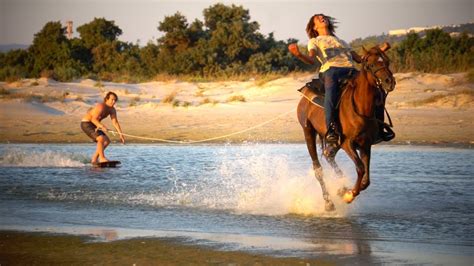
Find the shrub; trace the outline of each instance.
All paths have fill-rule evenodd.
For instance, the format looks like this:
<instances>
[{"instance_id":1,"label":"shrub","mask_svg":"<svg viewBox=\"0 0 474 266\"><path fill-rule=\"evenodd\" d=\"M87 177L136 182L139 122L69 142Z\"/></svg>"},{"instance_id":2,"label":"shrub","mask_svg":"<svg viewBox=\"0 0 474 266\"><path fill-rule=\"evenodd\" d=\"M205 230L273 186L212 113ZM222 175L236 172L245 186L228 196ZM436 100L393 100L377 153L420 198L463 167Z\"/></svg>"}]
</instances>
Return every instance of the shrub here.
<instances>
[{"instance_id":1,"label":"shrub","mask_svg":"<svg viewBox=\"0 0 474 266\"><path fill-rule=\"evenodd\" d=\"M45 78L49 79L54 77L54 71L49 69L45 69L41 71L40 76L41 78Z\"/></svg>"},{"instance_id":2,"label":"shrub","mask_svg":"<svg viewBox=\"0 0 474 266\"><path fill-rule=\"evenodd\" d=\"M22 67L17 66L11 67L13 66L3 66L5 67L0 67L0 80L5 81L8 83L11 83L20 80L21 78L25 78L27 76L25 71L24 71Z\"/></svg>"},{"instance_id":3,"label":"shrub","mask_svg":"<svg viewBox=\"0 0 474 266\"><path fill-rule=\"evenodd\" d=\"M74 79L80 77L81 73L79 71L72 67L62 66L58 66L54 68L54 74L53 78L58 81L64 82L73 80Z\"/></svg>"},{"instance_id":4,"label":"shrub","mask_svg":"<svg viewBox=\"0 0 474 266\"><path fill-rule=\"evenodd\" d=\"M94 85L96 87L104 87L104 86L101 81L97 81Z\"/></svg>"},{"instance_id":5,"label":"shrub","mask_svg":"<svg viewBox=\"0 0 474 266\"><path fill-rule=\"evenodd\" d=\"M246 102L246 100L244 96L242 95L232 95L234 96L230 96L227 100L227 102L233 102L235 101Z\"/></svg>"},{"instance_id":6,"label":"shrub","mask_svg":"<svg viewBox=\"0 0 474 266\"><path fill-rule=\"evenodd\" d=\"M172 93L163 98L163 103L170 103L174 102L175 98L177 94L176 90L175 92L174 90Z\"/></svg>"},{"instance_id":7,"label":"shrub","mask_svg":"<svg viewBox=\"0 0 474 266\"><path fill-rule=\"evenodd\" d=\"M9 95L10 93L11 92L6 89L2 87L0 87L0 95L3 95L1 96L5 95Z\"/></svg>"},{"instance_id":8,"label":"shrub","mask_svg":"<svg viewBox=\"0 0 474 266\"><path fill-rule=\"evenodd\" d=\"M468 82L470 83L474 83L474 68L472 68L467 72L466 77Z\"/></svg>"},{"instance_id":9,"label":"shrub","mask_svg":"<svg viewBox=\"0 0 474 266\"><path fill-rule=\"evenodd\" d=\"M179 107L180 105L180 101L176 99L172 101L172 106L175 107Z\"/></svg>"},{"instance_id":10,"label":"shrub","mask_svg":"<svg viewBox=\"0 0 474 266\"><path fill-rule=\"evenodd\" d=\"M140 100L141 100L139 96L135 96L137 97L132 98L130 101L129 105L130 107L135 106L137 105Z\"/></svg>"}]
</instances>

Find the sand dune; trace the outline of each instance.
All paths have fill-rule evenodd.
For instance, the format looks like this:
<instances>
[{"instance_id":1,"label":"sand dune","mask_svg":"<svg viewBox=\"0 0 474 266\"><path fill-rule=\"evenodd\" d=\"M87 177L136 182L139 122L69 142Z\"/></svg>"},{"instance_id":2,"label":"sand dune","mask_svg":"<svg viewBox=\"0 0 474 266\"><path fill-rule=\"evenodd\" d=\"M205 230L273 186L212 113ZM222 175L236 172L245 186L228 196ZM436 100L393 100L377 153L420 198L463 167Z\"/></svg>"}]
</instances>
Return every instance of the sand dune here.
<instances>
[{"instance_id":1,"label":"sand dune","mask_svg":"<svg viewBox=\"0 0 474 266\"><path fill-rule=\"evenodd\" d=\"M212 138L245 130L281 115L281 117L270 123L243 133L224 138L218 141L231 141L304 142L303 135L293 110L301 97L296 89L304 85L313 75L301 75L288 76L261 84L253 80L238 82L234 81L206 82L156 81L137 84L126 84L107 82L99 82L87 79L64 83L46 79L28 79L9 84L0 82L0 86L11 94L0 96L0 142L89 142L88 138L81 131L79 125L81 117L96 103L101 101L106 91L115 91L120 98L117 107L118 115L125 133L151 138L181 140L194 140ZM390 94L387 101L387 107L395 124L397 134L396 143L414 142L425 143L455 143L474 144L474 115L474 84L467 82L463 73L444 75L438 74L400 73L395 75L397 82L396 90ZM128 141L147 142L147 140L128 138ZM104 123L111 126L110 119Z\"/></svg>"}]
</instances>

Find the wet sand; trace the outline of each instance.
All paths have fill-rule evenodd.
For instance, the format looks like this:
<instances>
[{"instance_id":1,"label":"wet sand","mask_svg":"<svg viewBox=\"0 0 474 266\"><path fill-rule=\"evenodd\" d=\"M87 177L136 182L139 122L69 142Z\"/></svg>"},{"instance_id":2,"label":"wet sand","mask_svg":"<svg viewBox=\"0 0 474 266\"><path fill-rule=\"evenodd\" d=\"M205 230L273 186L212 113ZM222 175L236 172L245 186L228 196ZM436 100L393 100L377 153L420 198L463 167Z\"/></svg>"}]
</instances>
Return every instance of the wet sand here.
<instances>
[{"instance_id":1,"label":"wet sand","mask_svg":"<svg viewBox=\"0 0 474 266\"><path fill-rule=\"evenodd\" d=\"M108 242L93 242L94 238L68 235L45 233L33 233L10 231L0 231L0 265L90 265L95 264L108 265L232 265L332 265L351 262L352 258L321 258L309 259L274 257L241 252L213 250L207 247L185 244L179 239L141 238Z\"/></svg>"}]
</instances>

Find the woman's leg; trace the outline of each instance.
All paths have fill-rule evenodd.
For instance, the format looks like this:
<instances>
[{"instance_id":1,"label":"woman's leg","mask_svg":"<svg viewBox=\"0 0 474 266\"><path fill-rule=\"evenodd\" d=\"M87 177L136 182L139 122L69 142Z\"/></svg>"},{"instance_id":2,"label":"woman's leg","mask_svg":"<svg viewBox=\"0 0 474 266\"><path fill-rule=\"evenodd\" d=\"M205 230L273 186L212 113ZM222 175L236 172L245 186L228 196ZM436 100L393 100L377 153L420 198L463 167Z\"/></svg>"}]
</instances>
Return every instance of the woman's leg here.
<instances>
[{"instance_id":1,"label":"woman's leg","mask_svg":"<svg viewBox=\"0 0 474 266\"><path fill-rule=\"evenodd\" d=\"M335 110L337 104L338 88L338 84L337 73L336 68L329 68L323 75L324 79L325 95L324 103L325 107L325 113L327 132L326 137L326 141L334 143L338 141L338 136L336 131Z\"/></svg>"}]
</instances>

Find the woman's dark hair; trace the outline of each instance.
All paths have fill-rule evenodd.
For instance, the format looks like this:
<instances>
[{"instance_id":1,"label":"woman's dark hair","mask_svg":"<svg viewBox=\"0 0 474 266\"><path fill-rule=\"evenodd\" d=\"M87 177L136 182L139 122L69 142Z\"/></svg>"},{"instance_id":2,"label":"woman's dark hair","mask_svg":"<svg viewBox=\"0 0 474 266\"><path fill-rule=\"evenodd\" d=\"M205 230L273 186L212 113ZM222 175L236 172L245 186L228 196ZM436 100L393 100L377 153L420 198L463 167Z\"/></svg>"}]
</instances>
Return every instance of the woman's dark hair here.
<instances>
[{"instance_id":1,"label":"woman's dark hair","mask_svg":"<svg viewBox=\"0 0 474 266\"><path fill-rule=\"evenodd\" d=\"M314 14L310 19L306 27L306 32L309 38L315 38L319 35L317 31L314 30L314 18L317 16L324 16L324 17L328 22L328 27L331 34L332 35L334 36L335 34L335 30L337 27L335 24L337 23L336 19L332 17L322 14Z\"/></svg>"},{"instance_id":2,"label":"woman's dark hair","mask_svg":"<svg viewBox=\"0 0 474 266\"><path fill-rule=\"evenodd\" d=\"M108 92L105 96L104 98L104 102L108 100L109 99L111 95L115 96L116 100L117 103L118 101L118 96L113 92Z\"/></svg>"}]
</instances>

